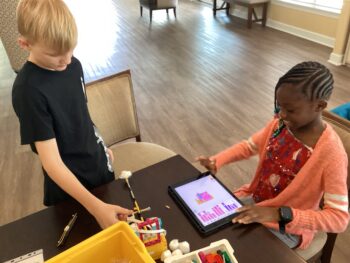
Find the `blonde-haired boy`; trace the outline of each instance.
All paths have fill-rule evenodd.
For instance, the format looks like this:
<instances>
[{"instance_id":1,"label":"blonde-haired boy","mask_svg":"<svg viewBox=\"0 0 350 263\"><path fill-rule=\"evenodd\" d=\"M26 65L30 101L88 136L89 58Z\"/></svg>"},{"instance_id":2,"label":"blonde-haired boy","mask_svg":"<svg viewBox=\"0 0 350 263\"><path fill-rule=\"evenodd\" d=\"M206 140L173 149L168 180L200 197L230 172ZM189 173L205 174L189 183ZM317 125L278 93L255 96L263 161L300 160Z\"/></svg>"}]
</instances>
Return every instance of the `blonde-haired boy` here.
<instances>
[{"instance_id":1,"label":"blonde-haired boy","mask_svg":"<svg viewBox=\"0 0 350 263\"><path fill-rule=\"evenodd\" d=\"M20 46L29 51L28 61L24 65L18 74L13 86L12 96L13 106L20 122L21 144L30 144L33 151L39 155L44 171L44 205L53 205L72 196L83 205L96 219L102 228L108 227L120 219L125 219L132 211L118 206L105 203L95 197L87 190L114 180L114 175L111 163L113 156L103 143L89 116L86 101L82 65L72 54L77 42L77 30L74 18L65 4L62 0L21 0L17 9L17 20L20 36L18 40Z\"/></svg>"}]
</instances>

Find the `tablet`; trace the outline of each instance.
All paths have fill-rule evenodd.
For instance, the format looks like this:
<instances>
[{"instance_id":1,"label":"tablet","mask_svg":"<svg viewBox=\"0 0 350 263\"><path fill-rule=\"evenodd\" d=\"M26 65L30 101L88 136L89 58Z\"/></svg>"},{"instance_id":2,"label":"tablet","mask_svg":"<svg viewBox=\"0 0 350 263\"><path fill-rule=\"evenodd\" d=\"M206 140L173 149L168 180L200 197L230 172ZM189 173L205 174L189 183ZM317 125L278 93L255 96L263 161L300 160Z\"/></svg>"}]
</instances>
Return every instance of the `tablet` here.
<instances>
[{"instance_id":1,"label":"tablet","mask_svg":"<svg viewBox=\"0 0 350 263\"><path fill-rule=\"evenodd\" d=\"M238 214L236 210L243 205L238 198L232 193L213 175L208 172L206 172L197 177L185 181L168 187L168 191L175 201L185 213L189 219L195 226L199 232L205 235L212 233L212 232L229 224L234 217Z\"/></svg>"}]
</instances>

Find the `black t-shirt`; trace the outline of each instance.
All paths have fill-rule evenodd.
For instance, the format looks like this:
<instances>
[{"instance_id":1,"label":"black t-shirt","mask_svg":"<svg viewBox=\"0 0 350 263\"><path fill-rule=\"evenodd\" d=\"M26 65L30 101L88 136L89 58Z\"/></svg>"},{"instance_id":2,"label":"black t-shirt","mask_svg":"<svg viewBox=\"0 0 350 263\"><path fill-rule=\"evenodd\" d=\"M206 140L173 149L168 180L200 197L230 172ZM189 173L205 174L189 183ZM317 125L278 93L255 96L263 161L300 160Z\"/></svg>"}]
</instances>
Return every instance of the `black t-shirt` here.
<instances>
[{"instance_id":1,"label":"black t-shirt","mask_svg":"<svg viewBox=\"0 0 350 263\"><path fill-rule=\"evenodd\" d=\"M79 61L73 57L71 62L64 71L52 71L44 69L27 61L17 76L13 86L12 97L13 106L20 122L21 144L31 144L32 151L36 153L34 142L48 140L54 138L56 139L60 155L65 164L86 188L90 189L114 180L114 174L105 152L106 148L96 132L87 107L82 67ZM69 197L44 171L44 205L53 205Z\"/></svg>"}]
</instances>

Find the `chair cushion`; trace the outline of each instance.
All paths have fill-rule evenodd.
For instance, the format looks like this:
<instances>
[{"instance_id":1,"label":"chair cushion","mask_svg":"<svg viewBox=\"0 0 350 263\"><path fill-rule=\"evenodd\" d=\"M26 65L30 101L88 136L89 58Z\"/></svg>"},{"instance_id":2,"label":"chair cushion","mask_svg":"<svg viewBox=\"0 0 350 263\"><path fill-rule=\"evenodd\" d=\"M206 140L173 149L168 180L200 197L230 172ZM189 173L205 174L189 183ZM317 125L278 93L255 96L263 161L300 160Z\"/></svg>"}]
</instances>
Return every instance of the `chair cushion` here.
<instances>
[{"instance_id":1,"label":"chair cushion","mask_svg":"<svg viewBox=\"0 0 350 263\"><path fill-rule=\"evenodd\" d=\"M307 249L295 249L295 252L299 254L304 260L307 260L311 258L321 251L325 244L327 239L327 234L324 232L317 232L313 240L310 245Z\"/></svg>"},{"instance_id":2,"label":"chair cushion","mask_svg":"<svg viewBox=\"0 0 350 263\"><path fill-rule=\"evenodd\" d=\"M144 168L169 158L176 155L176 153L162 146L156 144L145 142L127 142L120 144L114 145L109 148L113 151L114 157L114 162L113 164L116 178L118 177L121 171L126 170L133 172Z\"/></svg>"}]
</instances>

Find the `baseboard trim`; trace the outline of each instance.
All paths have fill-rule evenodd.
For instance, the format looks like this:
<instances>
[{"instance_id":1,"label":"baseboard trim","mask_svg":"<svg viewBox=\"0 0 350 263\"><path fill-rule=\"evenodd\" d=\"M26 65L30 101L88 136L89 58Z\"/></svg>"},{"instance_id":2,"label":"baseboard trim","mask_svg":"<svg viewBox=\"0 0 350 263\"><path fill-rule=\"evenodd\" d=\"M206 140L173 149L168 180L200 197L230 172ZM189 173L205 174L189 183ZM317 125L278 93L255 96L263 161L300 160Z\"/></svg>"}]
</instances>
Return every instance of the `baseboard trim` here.
<instances>
[{"instance_id":1,"label":"baseboard trim","mask_svg":"<svg viewBox=\"0 0 350 263\"><path fill-rule=\"evenodd\" d=\"M328 36L317 33L310 31L297 27L285 24L274 20L268 19L267 24L267 26L287 33L306 39L326 46L333 48L335 43L335 38L329 37Z\"/></svg>"},{"instance_id":2,"label":"baseboard trim","mask_svg":"<svg viewBox=\"0 0 350 263\"><path fill-rule=\"evenodd\" d=\"M335 43L335 38L329 37L325 35L306 30L305 29L293 26L283 23L271 19L267 19L266 27L267 26L273 28L277 30L285 32L317 43L333 48ZM240 18L247 19L247 12L246 12L242 10L234 9L232 13L232 10L231 13L232 15Z\"/></svg>"},{"instance_id":3,"label":"baseboard trim","mask_svg":"<svg viewBox=\"0 0 350 263\"><path fill-rule=\"evenodd\" d=\"M340 54L337 54L333 52L330 55L330 57L328 61L330 63L336 66L339 66L344 65L344 55Z\"/></svg>"}]
</instances>

